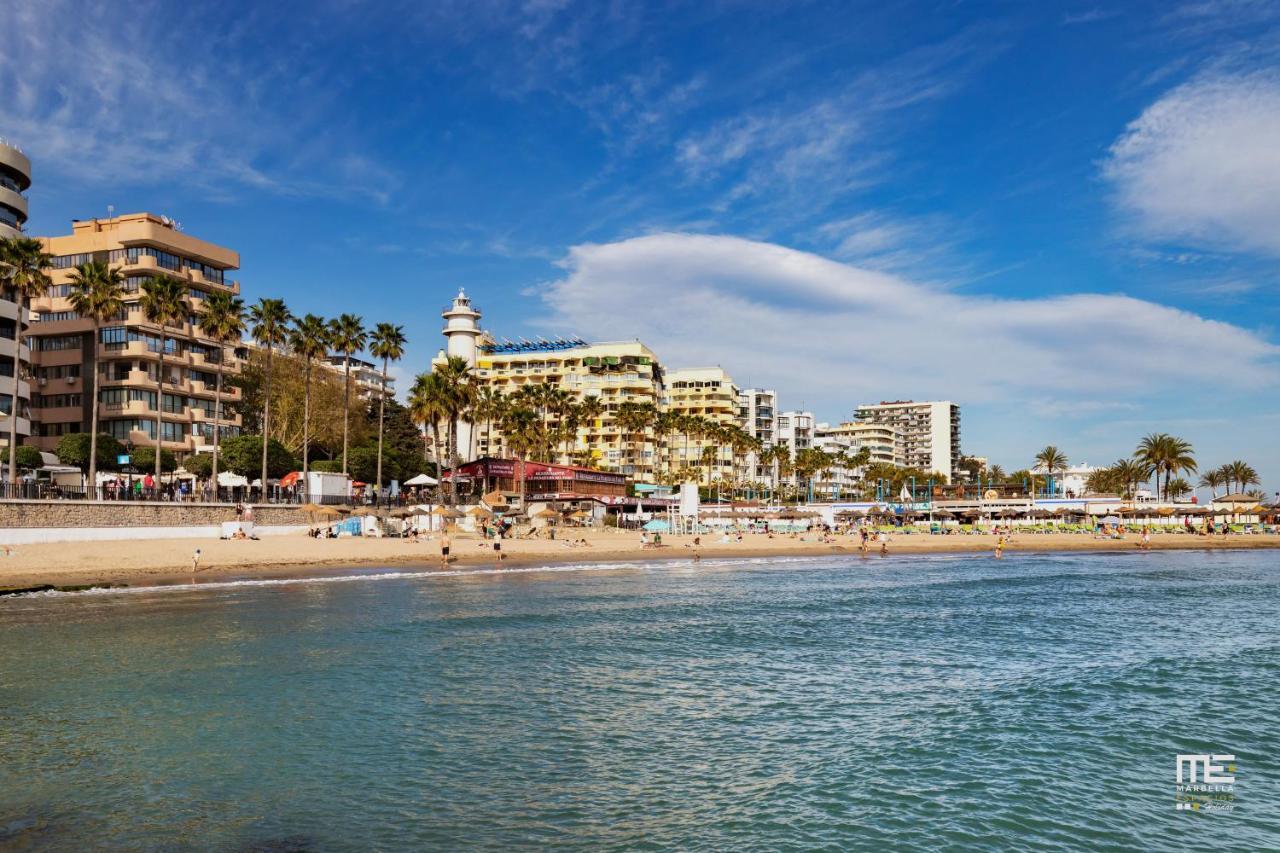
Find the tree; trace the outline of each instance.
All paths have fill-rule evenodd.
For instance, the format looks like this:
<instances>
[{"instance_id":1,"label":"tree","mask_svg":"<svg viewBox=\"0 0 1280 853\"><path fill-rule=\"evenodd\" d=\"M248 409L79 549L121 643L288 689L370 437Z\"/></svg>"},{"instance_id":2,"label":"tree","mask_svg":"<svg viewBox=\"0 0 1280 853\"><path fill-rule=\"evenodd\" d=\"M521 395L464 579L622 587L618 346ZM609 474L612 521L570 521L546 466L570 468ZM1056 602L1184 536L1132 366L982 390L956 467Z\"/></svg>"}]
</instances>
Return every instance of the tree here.
<instances>
[{"instance_id":1,"label":"tree","mask_svg":"<svg viewBox=\"0 0 1280 853\"><path fill-rule=\"evenodd\" d=\"M1211 495L1211 500L1217 497L1217 489L1226 483L1226 478L1220 469L1213 469L1202 475L1199 481L1199 486L1210 489Z\"/></svg>"},{"instance_id":2,"label":"tree","mask_svg":"<svg viewBox=\"0 0 1280 853\"><path fill-rule=\"evenodd\" d=\"M1186 441L1165 433L1150 433L1142 439L1135 451L1135 459L1145 465L1155 475L1157 498L1163 497L1161 478L1162 472L1166 482L1177 473L1195 473L1197 466L1194 458L1192 446Z\"/></svg>"},{"instance_id":3,"label":"tree","mask_svg":"<svg viewBox=\"0 0 1280 853\"><path fill-rule=\"evenodd\" d=\"M468 411L474 398L474 386L471 381L470 368L463 357L449 356L444 364L438 366L432 373L438 377L435 387L440 396L444 416L448 424L447 450L451 468L455 467L460 458L458 450L458 426L463 413ZM450 479L450 504L456 503L456 491L457 477Z\"/></svg>"},{"instance_id":4,"label":"tree","mask_svg":"<svg viewBox=\"0 0 1280 853\"><path fill-rule=\"evenodd\" d=\"M289 335L289 343L294 355L303 359L305 364L302 463L303 481L304 485L309 485L310 421L313 364L315 359L326 355L330 337L330 328L322 317L312 314L308 314L296 321Z\"/></svg>"},{"instance_id":5,"label":"tree","mask_svg":"<svg viewBox=\"0 0 1280 853\"><path fill-rule=\"evenodd\" d=\"M222 445L222 458L228 470L234 473L248 478L254 476L264 452L262 437L255 435L244 435L223 440ZM269 478L279 478L296 469L296 460L280 442L273 439L267 442L266 450L267 466L266 473Z\"/></svg>"},{"instance_id":6,"label":"tree","mask_svg":"<svg viewBox=\"0 0 1280 853\"><path fill-rule=\"evenodd\" d=\"M271 391L274 348L283 346L287 342L288 327L292 317L283 300L262 298L250 310L251 333L254 340L265 349L266 356L261 427L261 435L270 437L271 433ZM261 480L265 496L268 477L268 454L270 442L259 443L261 455Z\"/></svg>"},{"instance_id":7,"label":"tree","mask_svg":"<svg viewBox=\"0 0 1280 853\"><path fill-rule=\"evenodd\" d=\"M375 328L371 340L370 352L376 358L381 358L383 363L381 378L382 389L379 398L377 461L375 477L377 491L381 494L383 481L384 434L385 406L388 394L387 387L389 363L403 358L407 341L402 327L388 323L378 323Z\"/></svg>"},{"instance_id":8,"label":"tree","mask_svg":"<svg viewBox=\"0 0 1280 853\"><path fill-rule=\"evenodd\" d=\"M142 283L140 305L145 318L150 322L157 324L160 330L160 344L158 359L155 452L153 458L157 482L161 475L163 428L165 362L168 346L167 330L169 325L179 326L186 321L190 310L187 301L187 285L170 276L152 276Z\"/></svg>"},{"instance_id":9,"label":"tree","mask_svg":"<svg viewBox=\"0 0 1280 853\"><path fill-rule=\"evenodd\" d=\"M166 449L162 450L160 465L156 465L155 448L150 446L136 448L132 455L132 464L141 470L150 469L170 473L176 470L177 466L176 458L172 451Z\"/></svg>"},{"instance_id":10,"label":"tree","mask_svg":"<svg viewBox=\"0 0 1280 853\"><path fill-rule=\"evenodd\" d=\"M526 486L524 460L541 440L542 431L537 414L532 410L523 406L514 406L506 412L501 427L508 446L516 459L516 475L521 507L525 505Z\"/></svg>"},{"instance_id":11,"label":"tree","mask_svg":"<svg viewBox=\"0 0 1280 853\"><path fill-rule=\"evenodd\" d=\"M438 483L442 482L442 469L439 442L439 428L441 420L447 417L447 404L439 374L433 372L418 374L408 396L410 414L416 422L422 423L424 436L429 434L432 444L432 455L435 461L436 479Z\"/></svg>"},{"instance_id":12,"label":"tree","mask_svg":"<svg viewBox=\"0 0 1280 853\"><path fill-rule=\"evenodd\" d=\"M42 467L44 463L39 449L29 445L17 446L16 453L16 463L19 468L30 470ZM9 447L0 448L0 463L9 463Z\"/></svg>"},{"instance_id":13,"label":"tree","mask_svg":"<svg viewBox=\"0 0 1280 853\"><path fill-rule=\"evenodd\" d=\"M1228 491L1245 492L1250 485L1260 485L1260 479L1255 469L1245 461L1235 460L1223 466L1221 470L1228 482Z\"/></svg>"},{"instance_id":14,"label":"tree","mask_svg":"<svg viewBox=\"0 0 1280 853\"><path fill-rule=\"evenodd\" d=\"M367 339L367 333L362 324L362 318L352 314L343 314L330 321L330 343L335 351L342 354L344 358L344 414L342 456L343 465L342 473L348 474L349 419L351 375L350 366L351 357L363 349Z\"/></svg>"},{"instance_id":15,"label":"tree","mask_svg":"<svg viewBox=\"0 0 1280 853\"><path fill-rule=\"evenodd\" d=\"M220 426L225 413L222 401L226 355L226 347L241 342L245 329L245 308L243 300L225 291L215 291L206 294L198 316L198 323L203 334L217 345L218 365L215 394L215 405L212 442L213 448L208 472L204 475L212 478L216 489L219 470L219 460L221 435Z\"/></svg>"},{"instance_id":16,"label":"tree","mask_svg":"<svg viewBox=\"0 0 1280 853\"><path fill-rule=\"evenodd\" d=\"M1046 447L1036 455L1035 460L1039 466L1044 468L1051 479L1057 470L1065 470L1068 463L1067 457L1055 446L1050 445Z\"/></svg>"},{"instance_id":17,"label":"tree","mask_svg":"<svg viewBox=\"0 0 1280 853\"><path fill-rule=\"evenodd\" d=\"M14 301L21 307L25 307L32 299L45 295L51 283L47 270L52 267L52 257L45 251L40 240L24 237L0 239L0 287L10 292ZM17 422L21 412L19 403L22 374L19 357L24 334L20 315L15 327L12 392L10 406L10 425L8 446L17 447ZM8 480L12 485L17 483L16 454L8 465Z\"/></svg>"},{"instance_id":18,"label":"tree","mask_svg":"<svg viewBox=\"0 0 1280 853\"><path fill-rule=\"evenodd\" d=\"M630 473L634 476L638 463L634 439L652 425L656 416L656 410L652 404L627 401L620 404L614 418L626 447L624 456L630 469Z\"/></svg>"},{"instance_id":19,"label":"tree","mask_svg":"<svg viewBox=\"0 0 1280 853\"><path fill-rule=\"evenodd\" d=\"M477 389L472 408L476 422L484 422L486 426L485 433L487 440L486 453L490 456L495 455L494 422L500 420L507 405L505 396L497 389L490 386L483 386Z\"/></svg>"},{"instance_id":20,"label":"tree","mask_svg":"<svg viewBox=\"0 0 1280 853\"><path fill-rule=\"evenodd\" d=\"M214 476L214 458L212 453L192 453L184 460L183 465L184 470L202 479L207 479Z\"/></svg>"},{"instance_id":21,"label":"tree","mask_svg":"<svg viewBox=\"0 0 1280 853\"><path fill-rule=\"evenodd\" d=\"M71 289L69 299L72 309L82 317L93 321L94 341L92 361L92 377L85 385L85 392L90 398L90 440L88 482L88 491L97 499L97 461L96 442L98 435L99 412L98 397L99 360L98 356L100 329L107 320L118 316L123 309L124 277L118 268L112 268L99 260L78 265L71 273L69 279Z\"/></svg>"},{"instance_id":22,"label":"tree","mask_svg":"<svg viewBox=\"0 0 1280 853\"><path fill-rule=\"evenodd\" d=\"M1183 478L1179 477L1167 482L1165 488L1166 494L1169 500L1175 501L1183 497L1192 490L1191 484Z\"/></svg>"},{"instance_id":23,"label":"tree","mask_svg":"<svg viewBox=\"0 0 1280 853\"><path fill-rule=\"evenodd\" d=\"M55 452L62 464L77 467L84 471L90 469L92 464L94 470L104 469L115 470L117 466L117 458L124 453L123 445L112 436L105 434L96 435L96 440L87 433L69 433L59 439ZM95 457L90 456L90 452L97 452Z\"/></svg>"}]
</instances>

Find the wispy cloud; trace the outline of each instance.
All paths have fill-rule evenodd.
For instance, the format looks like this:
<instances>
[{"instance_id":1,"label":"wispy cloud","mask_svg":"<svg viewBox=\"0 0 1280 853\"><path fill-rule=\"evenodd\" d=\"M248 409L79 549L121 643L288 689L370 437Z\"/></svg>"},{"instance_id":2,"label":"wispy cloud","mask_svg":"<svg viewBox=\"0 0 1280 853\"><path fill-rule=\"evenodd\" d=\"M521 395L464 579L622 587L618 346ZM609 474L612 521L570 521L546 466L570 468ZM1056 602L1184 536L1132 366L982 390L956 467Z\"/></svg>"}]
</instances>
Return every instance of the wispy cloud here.
<instances>
[{"instance_id":1,"label":"wispy cloud","mask_svg":"<svg viewBox=\"0 0 1280 853\"><path fill-rule=\"evenodd\" d=\"M686 134L676 145L676 161L689 181L720 188L719 209L725 209L746 201L773 204L800 201L810 211L818 210L851 192L878 182L893 153L888 143L894 119L907 109L941 99L966 84L973 70L999 50L999 40L969 31L938 44L916 49L871 70L866 70L808 97L790 97L732 114Z\"/></svg>"},{"instance_id":2,"label":"wispy cloud","mask_svg":"<svg viewBox=\"0 0 1280 853\"><path fill-rule=\"evenodd\" d=\"M13 98L0 98L0 123L9 135L25 142L40 166L84 184L162 184L175 178L204 187L211 198L229 197L238 186L278 193L335 195L359 186L362 198L385 202L399 180L390 170L315 127L316 111L328 105L312 88L300 93L306 73L269 61L246 65L243 57L218 50L220 29L163 4L140 2L125 16L116 8L48 0L19 0L6 11L10 25L0 57L0 91L15 93ZM314 158L315 144L326 144L324 159ZM311 146L297 141L299 132L312 141Z\"/></svg>"},{"instance_id":3,"label":"wispy cloud","mask_svg":"<svg viewBox=\"0 0 1280 853\"><path fill-rule=\"evenodd\" d=\"M1280 75L1266 71L1247 73L1207 73L1166 93L1134 120L1111 148L1102 170L1115 188L1117 201L1138 233L1156 240L1181 241L1193 246L1280 254Z\"/></svg>"},{"instance_id":4,"label":"wispy cloud","mask_svg":"<svg viewBox=\"0 0 1280 853\"><path fill-rule=\"evenodd\" d=\"M1120 13L1119 8L1109 8L1096 7L1079 12L1064 14L1061 21L1064 26L1075 26L1096 23L1117 17Z\"/></svg>"}]
</instances>

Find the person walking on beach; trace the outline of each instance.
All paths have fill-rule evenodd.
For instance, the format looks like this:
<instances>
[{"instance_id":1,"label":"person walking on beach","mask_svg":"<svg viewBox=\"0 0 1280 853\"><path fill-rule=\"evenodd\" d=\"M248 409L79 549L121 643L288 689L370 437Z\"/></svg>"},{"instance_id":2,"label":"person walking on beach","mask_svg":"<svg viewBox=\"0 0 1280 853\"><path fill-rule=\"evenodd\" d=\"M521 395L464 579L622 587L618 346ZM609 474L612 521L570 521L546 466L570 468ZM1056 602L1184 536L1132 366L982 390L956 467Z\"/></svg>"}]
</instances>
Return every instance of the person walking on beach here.
<instances>
[{"instance_id":1,"label":"person walking on beach","mask_svg":"<svg viewBox=\"0 0 1280 853\"><path fill-rule=\"evenodd\" d=\"M199 565L202 553L200 548L195 548L192 558L192 571L193 575L199 571Z\"/></svg>"},{"instance_id":2,"label":"person walking on beach","mask_svg":"<svg viewBox=\"0 0 1280 853\"><path fill-rule=\"evenodd\" d=\"M505 559L505 556L502 551L501 542L501 538L495 538L493 545L493 550L496 563L500 566Z\"/></svg>"},{"instance_id":3,"label":"person walking on beach","mask_svg":"<svg viewBox=\"0 0 1280 853\"><path fill-rule=\"evenodd\" d=\"M881 557L886 557L888 554L887 539L882 539L881 544L880 553L879 551Z\"/></svg>"},{"instance_id":4,"label":"person walking on beach","mask_svg":"<svg viewBox=\"0 0 1280 853\"><path fill-rule=\"evenodd\" d=\"M450 557L450 541L447 532L443 532L441 539L441 567L447 567Z\"/></svg>"},{"instance_id":5,"label":"person walking on beach","mask_svg":"<svg viewBox=\"0 0 1280 853\"><path fill-rule=\"evenodd\" d=\"M1003 559L1003 553L1005 540L1003 536L999 536L997 540L994 556L997 559Z\"/></svg>"}]
</instances>

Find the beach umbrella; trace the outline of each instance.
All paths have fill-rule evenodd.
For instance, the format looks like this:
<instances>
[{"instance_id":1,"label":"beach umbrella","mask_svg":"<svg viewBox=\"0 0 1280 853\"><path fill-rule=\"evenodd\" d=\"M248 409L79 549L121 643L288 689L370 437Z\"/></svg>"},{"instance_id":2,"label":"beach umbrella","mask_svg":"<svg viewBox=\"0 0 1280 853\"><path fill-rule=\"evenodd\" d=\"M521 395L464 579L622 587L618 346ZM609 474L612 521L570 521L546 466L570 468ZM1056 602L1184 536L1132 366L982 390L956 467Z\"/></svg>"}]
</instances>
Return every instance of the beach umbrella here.
<instances>
[{"instance_id":1,"label":"beach umbrella","mask_svg":"<svg viewBox=\"0 0 1280 853\"><path fill-rule=\"evenodd\" d=\"M308 513L314 513L320 510L322 506L309 502L299 506L300 511Z\"/></svg>"},{"instance_id":2,"label":"beach umbrella","mask_svg":"<svg viewBox=\"0 0 1280 853\"><path fill-rule=\"evenodd\" d=\"M942 520L951 519L955 517L951 512L944 509L933 510L932 515L935 520Z\"/></svg>"},{"instance_id":3,"label":"beach umbrella","mask_svg":"<svg viewBox=\"0 0 1280 853\"><path fill-rule=\"evenodd\" d=\"M494 514L489 510L481 506L476 506L467 510L465 514L469 516L480 518L492 518Z\"/></svg>"},{"instance_id":4,"label":"beach umbrella","mask_svg":"<svg viewBox=\"0 0 1280 853\"><path fill-rule=\"evenodd\" d=\"M424 474L419 474L405 481L404 485L409 486L414 486L437 485L439 481Z\"/></svg>"},{"instance_id":5,"label":"beach umbrella","mask_svg":"<svg viewBox=\"0 0 1280 853\"><path fill-rule=\"evenodd\" d=\"M653 519L646 523L643 527L644 530L649 531L666 532L669 528L669 524L665 520Z\"/></svg>"},{"instance_id":6,"label":"beach umbrella","mask_svg":"<svg viewBox=\"0 0 1280 853\"><path fill-rule=\"evenodd\" d=\"M1114 525L1119 524L1121 519L1117 516L1113 515L1109 515L1104 517L1100 519L1100 523L1110 525Z\"/></svg>"},{"instance_id":7,"label":"beach umbrella","mask_svg":"<svg viewBox=\"0 0 1280 853\"><path fill-rule=\"evenodd\" d=\"M559 517L559 513L549 508L545 508L533 514L529 518L542 519L550 519Z\"/></svg>"},{"instance_id":8,"label":"beach umbrella","mask_svg":"<svg viewBox=\"0 0 1280 853\"><path fill-rule=\"evenodd\" d=\"M339 509L329 506L320 506L313 512L317 515L333 517L339 516L343 513Z\"/></svg>"},{"instance_id":9,"label":"beach umbrella","mask_svg":"<svg viewBox=\"0 0 1280 853\"><path fill-rule=\"evenodd\" d=\"M351 515L356 517L375 516L379 514L378 510L372 507L366 506L361 506L352 511Z\"/></svg>"},{"instance_id":10,"label":"beach umbrella","mask_svg":"<svg viewBox=\"0 0 1280 853\"><path fill-rule=\"evenodd\" d=\"M392 518L402 519L410 517L416 514L412 509L406 508L400 508L391 511L388 515Z\"/></svg>"},{"instance_id":11,"label":"beach umbrella","mask_svg":"<svg viewBox=\"0 0 1280 853\"><path fill-rule=\"evenodd\" d=\"M1162 507L1157 510L1158 515L1165 517L1169 517L1174 515L1176 511L1174 507Z\"/></svg>"},{"instance_id":12,"label":"beach umbrella","mask_svg":"<svg viewBox=\"0 0 1280 853\"><path fill-rule=\"evenodd\" d=\"M432 512L431 514L444 518L461 518L463 514L449 507L437 506Z\"/></svg>"}]
</instances>

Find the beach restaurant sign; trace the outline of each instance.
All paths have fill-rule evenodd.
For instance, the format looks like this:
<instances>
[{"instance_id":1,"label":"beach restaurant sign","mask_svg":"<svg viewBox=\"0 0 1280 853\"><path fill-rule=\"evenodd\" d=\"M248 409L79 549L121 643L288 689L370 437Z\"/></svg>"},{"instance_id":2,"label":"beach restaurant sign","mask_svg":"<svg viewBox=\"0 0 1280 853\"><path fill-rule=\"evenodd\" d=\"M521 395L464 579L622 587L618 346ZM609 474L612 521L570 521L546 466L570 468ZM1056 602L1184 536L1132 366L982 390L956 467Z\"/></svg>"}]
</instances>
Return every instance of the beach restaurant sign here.
<instances>
[{"instance_id":1,"label":"beach restaurant sign","mask_svg":"<svg viewBox=\"0 0 1280 853\"><path fill-rule=\"evenodd\" d=\"M572 466L564 466L533 462L523 462L524 477L528 481L541 481L560 480L584 483L590 482L621 485L626 483L625 475ZM515 460L486 458L459 466L457 470L459 480L489 477L515 479L518 464ZM452 479L453 471L444 473L444 480Z\"/></svg>"}]
</instances>

